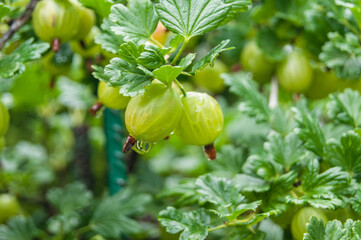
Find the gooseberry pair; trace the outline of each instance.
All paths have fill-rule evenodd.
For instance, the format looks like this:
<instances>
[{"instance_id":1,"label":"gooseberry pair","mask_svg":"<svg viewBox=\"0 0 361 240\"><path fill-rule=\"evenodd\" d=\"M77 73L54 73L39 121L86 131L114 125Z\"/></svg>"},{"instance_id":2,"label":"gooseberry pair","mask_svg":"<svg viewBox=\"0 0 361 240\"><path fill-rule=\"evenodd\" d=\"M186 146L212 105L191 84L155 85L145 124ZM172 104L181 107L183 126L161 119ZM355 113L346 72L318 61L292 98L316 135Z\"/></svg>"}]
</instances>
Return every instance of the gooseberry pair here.
<instances>
[{"instance_id":1,"label":"gooseberry pair","mask_svg":"<svg viewBox=\"0 0 361 240\"><path fill-rule=\"evenodd\" d=\"M216 159L216 152L213 143L220 134L223 128L223 113L217 101L206 93L192 92L188 92L186 96L180 97L178 93L171 87L159 82L155 81L145 88L145 92L130 99L119 94L119 89L107 86L102 83L98 87L99 104L107 106L111 108L122 109L126 107L125 118L125 122L129 135L123 148L123 152L130 151L135 144L142 145L150 144L151 145L164 139L174 132L184 144L203 146L206 153L209 159Z\"/></svg>"},{"instance_id":2,"label":"gooseberry pair","mask_svg":"<svg viewBox=\"0 0 361 240\"><path fill-rule=\"evenodd\" d=\"M241 63L243 69L252 73L254 80L261 84L268 82L271 78L274 72L275 72L281 87L287 91L298 93L304 93L311 85L313 78L313 73L312 68L309 63L309 59L305 50L296 47L292 47L285 57L285 59L277 64L270 62L255 41L250 41L245 46L241 54Z\"/></svg>"},{"instance_id":3,"label":"gooseberry pair","mask_svg":"<svg viewBox=\"0 0 361 240\"><path fill-rule=\"evenodd\" d=\"M82 6L75 0L43 0L36 5L33 14L33 24L34 30L38 37L44 41L52 43L53 50L58 51L60 47L60 43L69 41L83 39L90 31L94 25L95 21L95 15L93 11Z\"/></svg>"}]
</instances>

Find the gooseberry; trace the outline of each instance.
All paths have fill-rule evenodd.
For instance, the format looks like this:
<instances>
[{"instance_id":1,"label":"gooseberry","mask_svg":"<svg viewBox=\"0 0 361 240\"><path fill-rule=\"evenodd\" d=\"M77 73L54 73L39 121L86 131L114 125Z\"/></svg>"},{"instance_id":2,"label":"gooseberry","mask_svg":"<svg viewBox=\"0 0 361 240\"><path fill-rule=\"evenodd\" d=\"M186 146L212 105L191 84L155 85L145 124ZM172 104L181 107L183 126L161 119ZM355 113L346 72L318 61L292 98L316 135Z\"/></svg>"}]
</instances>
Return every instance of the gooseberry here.
<instances>
[{"instance_id":1,"label":"gooseberry","mask_svg":"<svg viewBox=\"0 0 361 240\"><path fill-rule=\"evenodd\" d=\"M74 37L78 29L79 20L78 15L78 11L74 5L67 0L43 0L38 3L35 8L32 16L33 18L33 24L34 30L37 36L44 41L52 43L53 49L54 51L58 51L60 47L60 42L66 42Z\"/></svg>"},{"instance_id":2,"label":"gooseberry","mask_svg":"<svg viewBox=\"0 0 361 240\"><path fill-rule=\"evenodd\" d=\"M302 240L304 236L304 235L307 231L307 223L309 223L312 216L314 216L320 219L325 223L327 222L327 218L323 212L319 209L318 209L311 207L306 207L299 210L292 219L291 226L291 231L294 239L297 240Z\"/></svg>"},{"instance_id":3,"label":"gooseberry","mask_svg":"<svg viewBox=\"0 0 361 240\"><path fill-rule=\"evenodd\" d=\"M206 154L209 150L211 155L207 154L210 159L216 159L213 143L222 131L224 122L222 110L217 101L206 93L188 92L186 96L182 98L183 108L183 112L175 133L183 143L191 145L205 146Z\"/></svg>"},{"instance_id":4,"label":"gooseberry","mask_svg":"<svg viewBox=\"0 0 361 240\"><path fill-rule=\"evenodd\" d=\"M312 81L312 69L310 65L307 57L303 50L299 49L293 49L287 56L285 60L281 62L276 71L279 82L282 87L286 90L290 92L301 93L305 91L310 85Z\"/></svg>"},{"instance_id":5,"label":"gooseberry","mask_svg":"<svg viewBox=\"0 0 361 240\"><path fill-rule=\"evenodd\" d=\"M0 223L5 223L7 220L13 216L18 214L21 213L21 209L19 204L17 200L13 195L7 194L0 194Z\"/></svg>"},{"instance_id":6,"label":"gooseberry","mask_svg":"<svg viewBox=\"0 0 361 240\"><path fill-rule=\"evenodd\" d=\"M221 92L224 90L225 86L223 79L219 76L223 73L225 73L228 71L227 67L224 63L219 60L215 60L213 68L209 65L200 71L197 72L194 78L195 79L195 83L204 88L207 89L212 92L217 93Z\"/></svg>"},{"instance_id":7,"label":"gooseberry","mask_svg":"<svg viewBox=\"0 0 361 240\"><path fill-rule=\"evenodd\" d=\"M161 83L154 83L146 87L146 91L142 94L136 96L131 99L126 110L125 117L125 121L126 127L132 139L130 143L126 144L123 149L124 152L128 151L136 141L150 142L151 143L160 141L167 137L175 128L177 126L182 113L182 104L179 95L174 91L172 87L169 87Z\"/></svg>"},{"instance_id":8,"label":"gooseberry","mask_svg":"<svg viewBox=\"0 0 361 240\"><path fill-rule=\"evenodd\" d=\"M267 60L264 54L255 41L250 41L245 45L240 57L242 68L247 71L251 72L255 81L262 84L270 81L274 68L274 64Z\"/></svg>"}]
</instances>

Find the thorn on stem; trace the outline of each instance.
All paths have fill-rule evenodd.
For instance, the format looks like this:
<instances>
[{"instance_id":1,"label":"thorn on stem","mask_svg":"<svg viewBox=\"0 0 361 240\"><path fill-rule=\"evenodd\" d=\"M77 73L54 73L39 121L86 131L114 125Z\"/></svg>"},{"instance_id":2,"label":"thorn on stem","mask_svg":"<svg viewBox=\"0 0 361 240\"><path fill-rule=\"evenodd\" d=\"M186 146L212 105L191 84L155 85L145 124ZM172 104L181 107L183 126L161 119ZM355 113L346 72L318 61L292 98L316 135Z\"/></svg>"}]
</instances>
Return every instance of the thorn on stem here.
<instances>
[{"instance_id":1,"label":"thorn on stem","mask_svg":"<svg viewBox=\"0 0 361 240\"><path fill-rule=\"evenodd\" d=\"M169 140L170 138L170 136L167 136L167 138L166 136L164 140Z\"/></svg>"},{"instance_id":2,"label":"thorn on stem","mask_svg":"<svg viewBox=\"0 0 361 240\"><path fill-rule=\"evenodd\" d=\"M134 138L130 135L129 135L124 145L122 150L124 154L125 153L126 153L132 149L132 148L135 144L137 142L135 138Z\"/></svg>"},{"instance_id":3,"label":"thorn on stem","mask_svg":"<svg viewBox=\"0 0 361 240\"><path fill-rule=\"evenodd\" d=\"M54 39L53 40L51 44L52 45L52 49L54 52L58 52L60 48L61 45L60 40L61 39L56 38Z\"/></svg>"},{"instance_id":4,"label":"thorn on stem","mask_svg":"<svg viewBox=\"0 0 361 240\"><path fill-rule=\"evenodd\" d=\"M214 160L215 160L217 156L216 149L215 151L214 144L212 143L208 145L205 145L204 147L204 151L206 155L209 158L207 159Z\"/></svg>"},{"instance_id":5,"label":"thorn on stem","mask_svg":"<svg viewBox=\"0 0 361 240\"><path fill-rule=\"evenodd\" d=\"M101 108L103 106L102 103L98 102L92 106L89 110L92 116L95 116L97 113Z\"/></svg>"}]
</instances>

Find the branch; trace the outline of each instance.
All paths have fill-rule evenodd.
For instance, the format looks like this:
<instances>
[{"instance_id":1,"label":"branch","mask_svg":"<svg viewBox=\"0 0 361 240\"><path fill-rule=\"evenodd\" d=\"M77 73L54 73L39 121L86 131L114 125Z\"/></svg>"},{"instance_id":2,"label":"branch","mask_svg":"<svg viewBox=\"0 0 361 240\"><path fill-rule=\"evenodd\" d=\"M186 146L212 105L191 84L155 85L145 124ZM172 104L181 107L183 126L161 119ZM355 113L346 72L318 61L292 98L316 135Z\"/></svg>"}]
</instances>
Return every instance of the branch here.
<instances>
[{"instance_id":1,"label":"branch","mask_svg":"<svg viewBox=\"0 0 361 240\"><path fill-rule=\"evenodd\" d=\"M40 0L31 0L31 1L27 6L24 13L16 20L12 23L9 29L0 39L0 50L4 47L7 41L31 18L33 11L36 5L39 1Z\"/></svg>"},{"instance_id":2,"label":"branch","mask_svg":"<svg viewBox=\"0 0 361 240\"><path fill-rule=\"evenodd\" d=\"M278 106L278 91L279 93L278 81L274 76L271 81L271 88L269 100L269 108L272 109L273 109Z\"/></svg>"}]
</instances>

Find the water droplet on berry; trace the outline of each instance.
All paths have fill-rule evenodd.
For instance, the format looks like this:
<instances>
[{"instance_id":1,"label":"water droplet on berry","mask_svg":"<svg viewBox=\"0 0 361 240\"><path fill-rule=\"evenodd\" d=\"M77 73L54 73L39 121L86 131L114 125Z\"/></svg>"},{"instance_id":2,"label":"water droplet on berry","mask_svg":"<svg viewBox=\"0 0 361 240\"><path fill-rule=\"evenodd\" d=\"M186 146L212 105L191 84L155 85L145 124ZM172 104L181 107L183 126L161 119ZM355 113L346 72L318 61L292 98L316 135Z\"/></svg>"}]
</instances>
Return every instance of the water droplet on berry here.
<instances>
[{"instance_id":1,"label":"water droplet on berry","mask_svg":"<svg viewBox=\"0 0 361 240\"><path fill-rule=\"evenodd\" d=\"M141 154L145 154L149 152L151 149L153 145L152 143L141 140L139 140L136 145L134 149L137 153Z\"/></svg>"}]
</instances>

